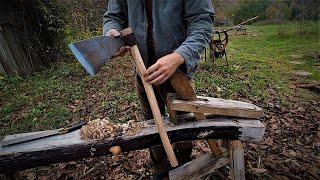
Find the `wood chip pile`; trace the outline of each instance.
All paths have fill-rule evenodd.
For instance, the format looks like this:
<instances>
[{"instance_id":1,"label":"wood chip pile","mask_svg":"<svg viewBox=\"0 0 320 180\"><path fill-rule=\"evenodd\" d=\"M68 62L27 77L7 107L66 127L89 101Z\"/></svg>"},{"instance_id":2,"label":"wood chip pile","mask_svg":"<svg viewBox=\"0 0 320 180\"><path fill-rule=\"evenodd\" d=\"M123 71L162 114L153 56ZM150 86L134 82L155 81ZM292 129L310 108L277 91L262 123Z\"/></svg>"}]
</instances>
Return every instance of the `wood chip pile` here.
<instances>
[{"instance_id":1,"label":"wood chip pile","mask_svg":"<svg viewBox=\"0 0 320 180\"><path fill-rule=\"evenodd\" d=\"M151 127L146 122L142 123L143 122L136 122L133 120L127 122L127 123L123 124L119 124L111 123L108 119L104 118L102 119L98 119L88 122L88 124L82 127L80 132L81 138L86 139L93 139L100 140L108 138L114 138L118 136L124 135L127 136L133 136L139 134L142 130L144 128Z\"/></svg>"}]
</instances>

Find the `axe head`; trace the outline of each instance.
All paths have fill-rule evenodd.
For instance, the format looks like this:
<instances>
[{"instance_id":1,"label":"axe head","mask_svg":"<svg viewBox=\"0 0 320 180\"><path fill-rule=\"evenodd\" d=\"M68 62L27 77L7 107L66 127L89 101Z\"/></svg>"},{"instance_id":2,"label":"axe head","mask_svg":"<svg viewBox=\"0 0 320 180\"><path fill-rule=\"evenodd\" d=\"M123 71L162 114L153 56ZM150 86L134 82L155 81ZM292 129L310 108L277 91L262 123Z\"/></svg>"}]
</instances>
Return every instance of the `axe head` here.
<instances>
[{"instance_id":1,"label":"axe head","mask_svg":"<svg viewBox=\"0 0 320 180\"><path fill-rule=\"evenodd\" d=\"M91 76L93 76L99 71L102 66L112 58L114 54L118 52L123 45L124 47L124 42L121 36L114 37L102 36L92 38L73 43L69 45L70 48L77 59Z\"/></svg>"}]
</instances>

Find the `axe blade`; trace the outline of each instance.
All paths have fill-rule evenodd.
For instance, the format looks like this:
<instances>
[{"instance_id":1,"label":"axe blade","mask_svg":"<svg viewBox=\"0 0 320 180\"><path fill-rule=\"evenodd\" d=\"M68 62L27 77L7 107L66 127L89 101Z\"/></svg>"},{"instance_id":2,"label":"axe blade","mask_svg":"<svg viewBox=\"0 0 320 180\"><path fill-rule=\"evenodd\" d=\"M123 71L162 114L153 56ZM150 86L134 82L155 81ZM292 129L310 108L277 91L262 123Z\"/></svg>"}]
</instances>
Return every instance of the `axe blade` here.
<instances>
[{"instance_id":1,"label":"axe blade","mask_svg":"<svg viewBox=\"0 0 320 180\"><path fill-rule=\"evenodd\" d=\"M69 46L76 58L90 75L93 76L97 73L104 64L110 60L115 53L117 53L124 44L123 39L119 36L115 37L101 36L100 36L92 38L73 43L69 44Z\"/></svg>"}]
</instances>

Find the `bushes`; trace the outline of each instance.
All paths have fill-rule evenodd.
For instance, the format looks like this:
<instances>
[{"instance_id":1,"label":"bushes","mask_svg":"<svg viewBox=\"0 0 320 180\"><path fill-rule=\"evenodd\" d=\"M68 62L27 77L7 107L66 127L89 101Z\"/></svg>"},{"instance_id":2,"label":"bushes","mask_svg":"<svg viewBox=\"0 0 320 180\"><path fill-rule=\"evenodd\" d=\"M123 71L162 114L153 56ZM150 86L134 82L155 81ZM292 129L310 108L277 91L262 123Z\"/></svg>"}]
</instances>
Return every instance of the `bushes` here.
<instances>
[{"instance_id":1,"label":"bushes","mask_svg":"<svg viewBox=\"0 0 320 180\"><path fill-rule=\"evenodd\" d=\"M266 15L265 11L270 4L272 2L269 0L256 0L254 1L244 1L240 2L240 6L239 7L234 13L233 22L236 24L241 23L243 20L248 19L252 17L259 16L260 19L262 20L266 19Z\"/></svg>"},{"instance_id":2,"label":"bushes","mask_svg":"<svg viewBox=\"0 0 320 180\"><path fill-rule=\"evenodd\" d=\"M291 18L291 19L308 20L319 20L320 16L320 1L318 0L293 0L290 5L292 9Z\"/></svg>"},{"instance_id":3,"label":"bushes","mask_svg":"<svg viewBox=\"0 0 320 180\"><path fill-rule=\"evenodd\" d=\"M96 1L88 0L75 1L65 0L54 0L53 2L58 6L64 9L64 15L66 22L64 28L64 32L66 36L65 43L69 43L72 41L78 40L86 38L93 36L102 34L102 17L105 11L108 1L109 0L94 0Z\"/></svg>"},{"instance_id":4,"label":"bushes","mask_svg":"<svg viewBox=\"0 0 320 180\"><path fill-rule=\"evenodd\" d=\"M318 20L320 17L320 0L287 0L283 1L275 0L241 0L239 1L235 0L233 1L238 2L238 6L233 6L236 7L233 11L232 16L229 16L229 18L232 18L235 24L239 23L244 20L258 15L260 16L260 20L266 20L271 22L275 22L283 20ZM223 11L223 9L219 9L219 11Z\"/></svg>"}]
</instances>

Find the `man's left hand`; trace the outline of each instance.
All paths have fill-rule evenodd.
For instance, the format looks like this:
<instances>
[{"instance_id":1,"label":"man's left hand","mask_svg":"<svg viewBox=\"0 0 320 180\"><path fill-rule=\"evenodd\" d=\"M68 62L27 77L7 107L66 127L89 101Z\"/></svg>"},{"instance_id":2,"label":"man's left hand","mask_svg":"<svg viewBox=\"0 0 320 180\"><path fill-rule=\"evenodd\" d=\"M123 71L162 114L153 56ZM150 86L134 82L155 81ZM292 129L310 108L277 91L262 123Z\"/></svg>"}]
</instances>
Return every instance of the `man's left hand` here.
<instances>
[{"instance_id":1,"label":"man's left hand","mask_svg":"<svg viewBox=\"0 0 320 180\"><path fill-rule=\"evenodd\" d=\"M167 55L157 60L157 62L147 69L147 70L143 76L144 76L145 81L149 83L151 85L159 85L163 83L168 79L169 79L179 66L184 63L184 60L181 55L175 52L174 53Z\"/></svg>"}]
</instances>

